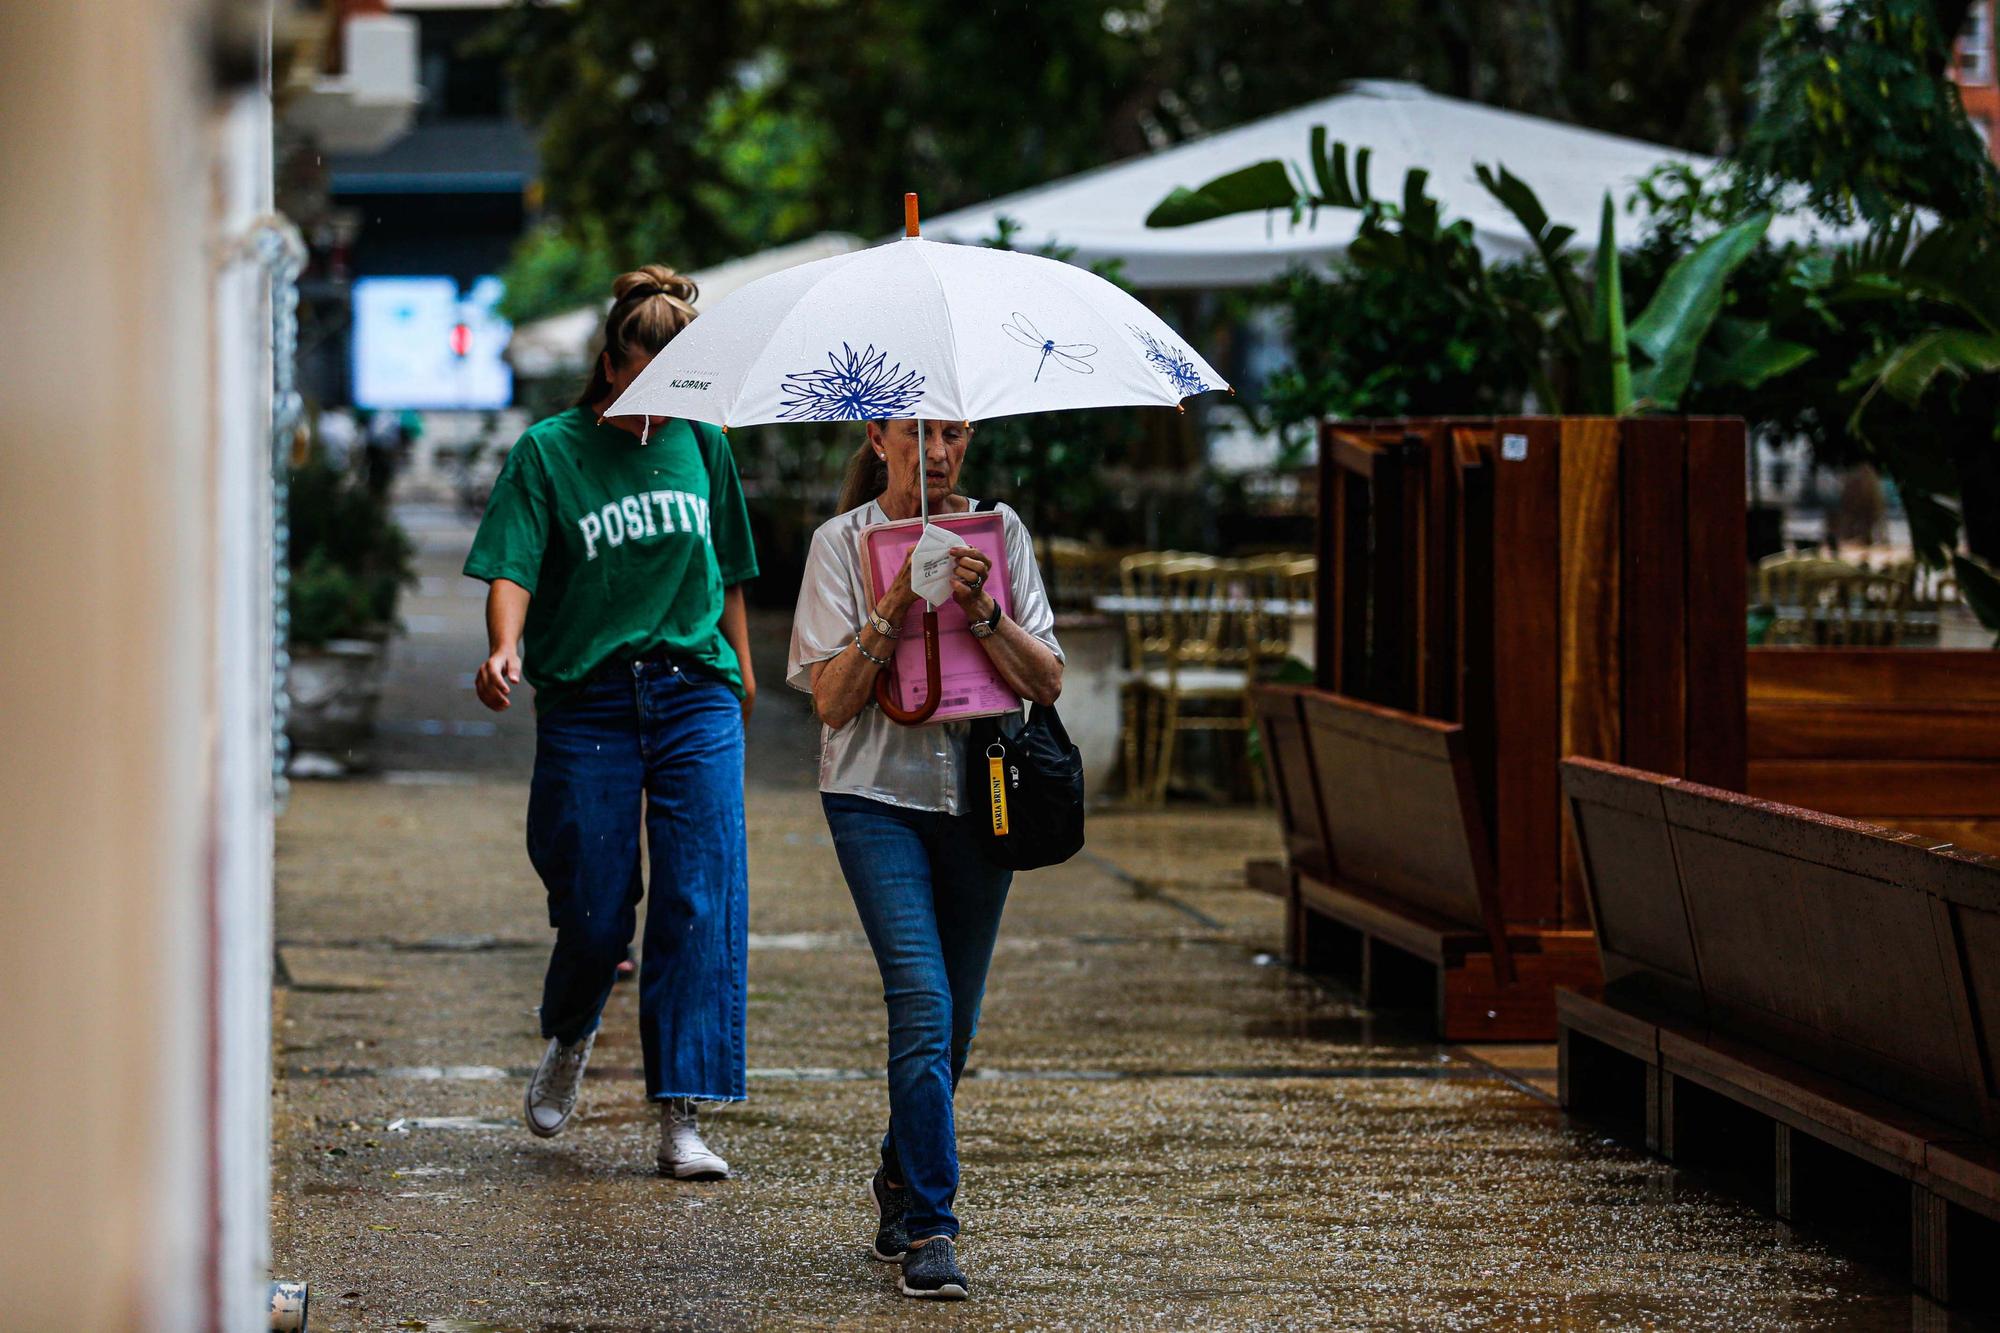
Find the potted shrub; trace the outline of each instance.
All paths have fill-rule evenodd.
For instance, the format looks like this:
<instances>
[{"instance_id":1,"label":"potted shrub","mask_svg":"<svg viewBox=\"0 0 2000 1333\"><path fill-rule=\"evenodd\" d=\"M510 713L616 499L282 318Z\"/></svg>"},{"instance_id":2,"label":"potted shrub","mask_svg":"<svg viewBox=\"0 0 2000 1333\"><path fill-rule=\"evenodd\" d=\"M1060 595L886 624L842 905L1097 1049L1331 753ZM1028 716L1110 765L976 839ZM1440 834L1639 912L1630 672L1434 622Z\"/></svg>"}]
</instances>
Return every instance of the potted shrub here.
<instances>
[{"instance_id":1,"label":"potted shrub","mask_svg":"<svg viewBox=\"0 0 2000 1333\"><path fill-rule=\"evenodd\" d=\"M302 776L330 776L367 765L366 743L373 734L389 639L396 625L396 606L402 587L413 579L411 545L382 497L374 495L354 477L316 457L292 469L288 510L290 530L289 564L290 664L287 682L290 705L287 733L293 754L291 771Z\"/></svg>"}]
</instances>

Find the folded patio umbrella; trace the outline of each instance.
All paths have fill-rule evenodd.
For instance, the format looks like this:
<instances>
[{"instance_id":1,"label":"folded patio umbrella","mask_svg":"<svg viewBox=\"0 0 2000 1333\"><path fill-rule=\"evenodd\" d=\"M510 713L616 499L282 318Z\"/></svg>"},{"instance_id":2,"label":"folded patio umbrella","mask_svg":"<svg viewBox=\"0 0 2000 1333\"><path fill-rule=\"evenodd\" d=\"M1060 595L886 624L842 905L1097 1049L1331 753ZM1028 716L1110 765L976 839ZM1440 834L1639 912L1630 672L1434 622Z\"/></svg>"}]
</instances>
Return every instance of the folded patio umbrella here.
<instances>
[{"instance_id":1,"label":"folded patio umbrella","mask_svg":"<svg viewBox=\"0 0 2000 1333\"><path fill-rule=\"evenodd\" d=\"M880 247L800 265L749 284L705 312L672 340L607 411L606 416L671 416L723 426L910 418L973 421L1014 414L1118 406L1178 406L1188 396L1229 386L1153 312L1108 280L1058 260L994 248L929 242L918 235L916 195L906 195L906 238ZM938 701L935 610L924 615L930 696L913 714L892 705L886 680L878 681L878 699L892 719L913 724L929 718Z\"/></svg>"}]
</instances>

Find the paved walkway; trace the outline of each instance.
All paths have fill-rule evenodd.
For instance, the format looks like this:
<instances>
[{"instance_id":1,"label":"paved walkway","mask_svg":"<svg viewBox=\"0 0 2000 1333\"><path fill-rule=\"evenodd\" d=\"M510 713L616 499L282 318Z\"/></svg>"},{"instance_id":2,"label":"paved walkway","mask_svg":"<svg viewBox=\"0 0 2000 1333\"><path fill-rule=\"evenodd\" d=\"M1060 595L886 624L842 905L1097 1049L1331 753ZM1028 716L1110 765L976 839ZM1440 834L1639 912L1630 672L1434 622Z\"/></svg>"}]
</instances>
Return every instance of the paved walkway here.
<instances>
[{"instance_id":1,"label":"paved walkway","mask_svg":"<svg viewBox=\"0 0 2000 1333\"><path fill-rule=\"evenodd\" d=\"M772 693L752 735L751 1101L712 1116L713 1142L739 1168L736 1180L702 1187L653 1174L653 1123L638 1085L634 995L622 987L608 1012L579 1123L557 1141L533 1140L518 1123L520 1084L538 1051L533 1014L548 932L521 842L529 736L515 716L492 728L458 683L480 657L476 603L448 576L463 526L437 514L415 516L429 579L411 601L379 779L298 786L280 832L280 1023L275 1270L313 1282L315 1329L546 1330L944 1325L955 1327L1896 1328L1928 1315L1894 1276L1856 1263L1564 1118L1521 1077L1400 1032L1276 963L1277 904L1240 887L1243 857L1275 848L1267 814L1197 809L1097 817L1086 857L1017 881L961 1106L964 1244L975 1299L961 1308L923 1308L895 1296L890 1272L865 1254L872 1223L861 1193L884 1108L881 991L801 766L812 742L800 703Z\"/></svg>"}]
</instances>

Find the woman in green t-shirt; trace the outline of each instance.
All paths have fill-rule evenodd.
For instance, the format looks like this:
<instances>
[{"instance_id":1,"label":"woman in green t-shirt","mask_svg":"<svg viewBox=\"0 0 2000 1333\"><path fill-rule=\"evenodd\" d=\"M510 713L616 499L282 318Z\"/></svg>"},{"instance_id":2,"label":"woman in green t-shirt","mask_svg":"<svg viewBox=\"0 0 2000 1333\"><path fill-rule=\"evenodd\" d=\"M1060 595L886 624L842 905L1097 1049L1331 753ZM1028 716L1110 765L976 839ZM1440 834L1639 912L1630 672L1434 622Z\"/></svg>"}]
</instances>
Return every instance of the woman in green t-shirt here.
<instances>
[{"instance_id":1,"label":"woman in green t-shirt","mask_svg":"<svg viewBox=\"0 0 2000 1333\"><path fill-rule=\"evenodd\" d=\"M527 1127L542 1138L560 1133L574 1109L602 1009L634 934L643 887L639 838L643 814L652 894L641 950L640 1023L648 1097L661 1105L660 1171L683 1179L721 1178L729 1167L700 1137L694 1103L743 1099L747 882L743 801L743 725L756 694L741 585L758 573L742 490L728 444L716 428L674 418L603 420L601 414L693 316L694 282L657 265L618 278L592 379L574 407L533 425L513 448L496 482L464 571L488 582L489 655L474 678L480 700L504 711L523 676L535 689L537 748L528 815L528 853L546 887L555 940L539 1013L546 1050L524 1096Z\"/></svg>"}]
</instances>

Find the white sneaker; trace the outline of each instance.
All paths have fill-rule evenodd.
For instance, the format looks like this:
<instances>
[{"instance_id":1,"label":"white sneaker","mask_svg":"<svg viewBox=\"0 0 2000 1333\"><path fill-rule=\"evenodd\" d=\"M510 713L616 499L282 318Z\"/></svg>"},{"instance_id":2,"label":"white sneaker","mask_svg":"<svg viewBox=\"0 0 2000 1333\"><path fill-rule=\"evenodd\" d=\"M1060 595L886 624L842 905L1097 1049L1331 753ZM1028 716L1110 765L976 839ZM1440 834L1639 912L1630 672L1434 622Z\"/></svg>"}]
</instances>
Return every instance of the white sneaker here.
<instances>
[{"instance_id":1,"label":"white sneaker","mask_svg":"<svg viewBox=\"0 0 2000 1333\"><path fill-rule=\"evenodd\" d=\"M699 1131L697 1111L693 1100L685 1098L670 1098L660 1102L661 1130L660 1145L656 1160L660 1173L684 1180L715 1180L728 1178L729 1164L707 1146Z\"/></svg>"},{"instance_id":2,"label":"white sneaker","mask_svg":"<svg viewBox=\"0 0 2000 1333\"><path fill-rule=\"evenodd\" d=\"M524 1113L527 1126L537 1137L552 1138L564 1129L577 1104L581 1082L595 1039L594 1030L579 1041L566 1045L557 1038L551 1038L540 1063L527 1086L524 1102Z\"/></svg>"}]
</instances>

